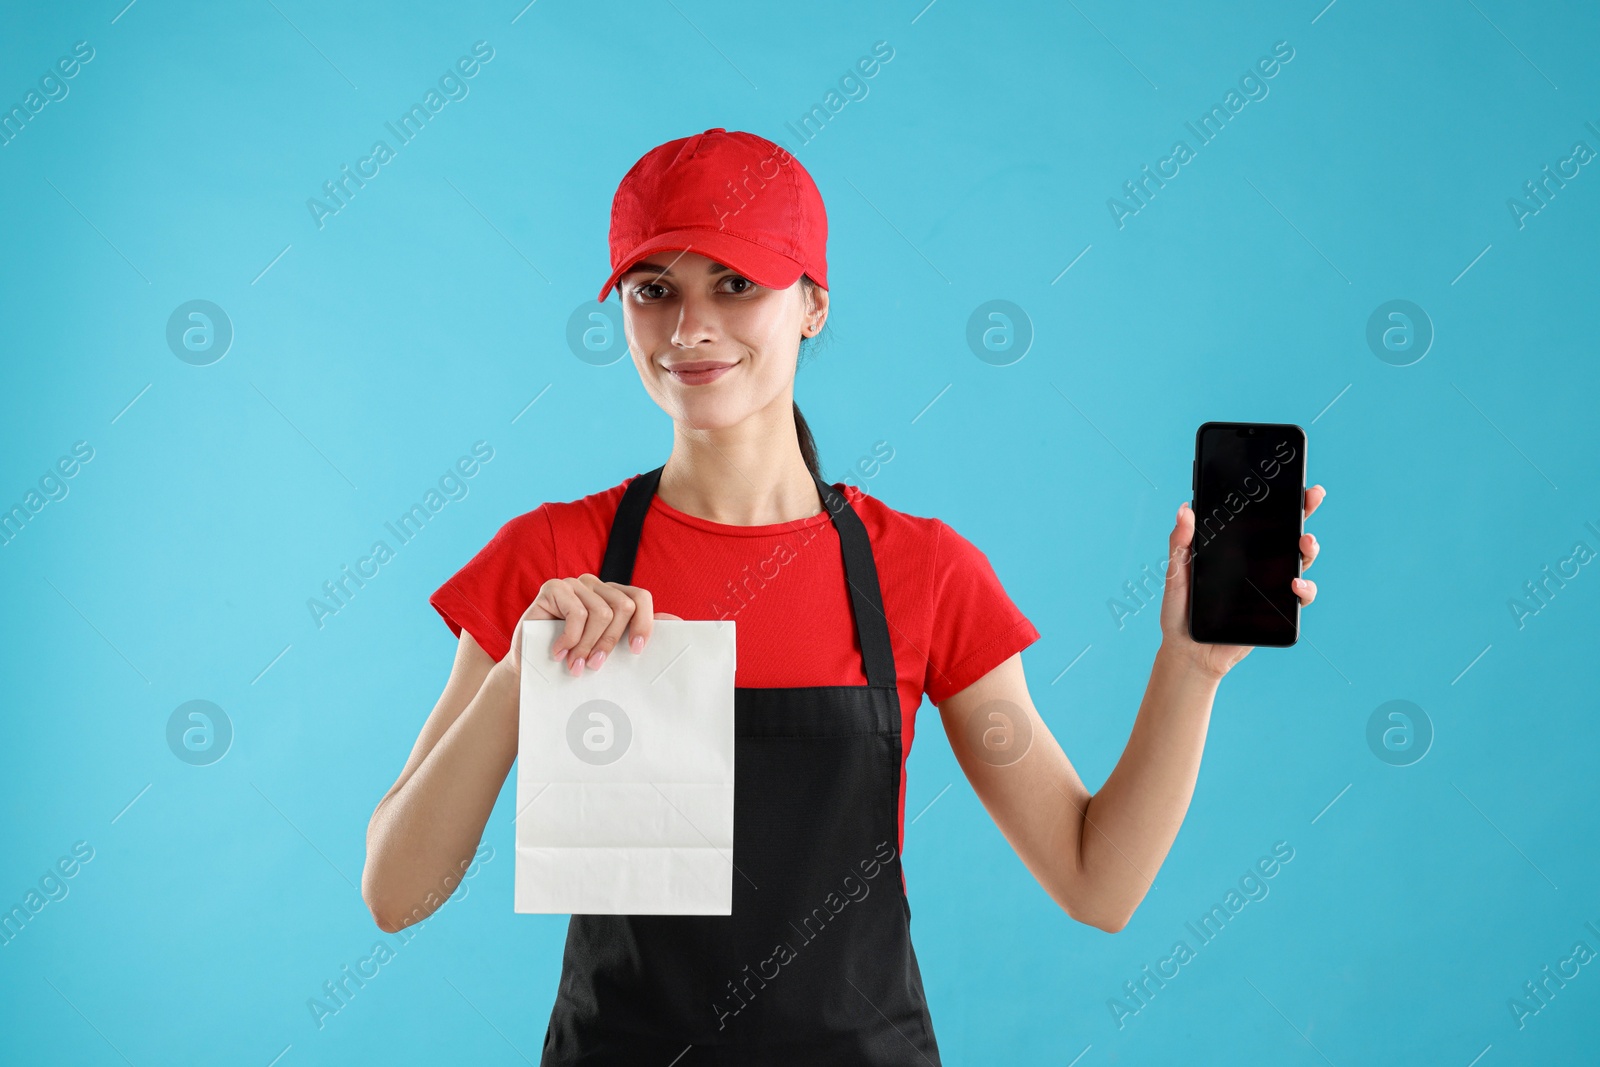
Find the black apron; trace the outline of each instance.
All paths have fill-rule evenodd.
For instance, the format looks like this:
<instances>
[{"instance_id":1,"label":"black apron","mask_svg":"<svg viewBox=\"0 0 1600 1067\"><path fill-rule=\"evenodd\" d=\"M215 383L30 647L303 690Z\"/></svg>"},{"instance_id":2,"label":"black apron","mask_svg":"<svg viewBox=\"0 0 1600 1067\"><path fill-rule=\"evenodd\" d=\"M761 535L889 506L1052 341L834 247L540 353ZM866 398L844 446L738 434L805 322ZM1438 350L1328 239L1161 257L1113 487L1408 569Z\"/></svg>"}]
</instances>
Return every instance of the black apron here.
<instances>
[{"instance_id":1,"label":"black apron","mask_svg":"<svg viewBox=\"0 0 1600 1067\"><path fill-rule=\"evenodd\" d=\"M849 1064L941 1067L913 945L897 845L901 762L901 714L892 649L870 540L858 515L837 489L815 479L839 537L867 685L735 688L735 811L732 915L571 915L560 983L543 1048L541 1067ZM613 520L600 580L630 584L642 527L663 468L657 468L630 481Z\"/></svg>"}]
</instances>

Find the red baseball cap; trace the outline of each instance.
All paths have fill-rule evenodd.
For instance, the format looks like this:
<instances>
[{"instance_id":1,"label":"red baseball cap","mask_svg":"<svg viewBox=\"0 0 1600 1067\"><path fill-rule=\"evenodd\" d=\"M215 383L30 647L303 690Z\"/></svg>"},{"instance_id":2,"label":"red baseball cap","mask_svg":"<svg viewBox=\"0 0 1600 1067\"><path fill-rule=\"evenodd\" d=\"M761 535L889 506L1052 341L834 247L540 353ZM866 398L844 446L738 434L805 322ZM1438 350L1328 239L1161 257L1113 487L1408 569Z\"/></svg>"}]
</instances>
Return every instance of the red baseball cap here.
<instances>
[{"instance_id":1,"label":"red baseball cap","mask_svg":"<svg viewBox=\"0 0 1600 1067\"><path fill-rule=\"evenodd\" d=\"M647 256L660 251L693 251L724 265L766 288L787 289L804 273L826 290L826 215L822 198L810 175L785 148L749 132L711 128L702 133L664 143L642 156L622 179L613 199L610 227L610 260L613 269L596 299L603 302L622 273Z\"/></svg>"}]
</instances>

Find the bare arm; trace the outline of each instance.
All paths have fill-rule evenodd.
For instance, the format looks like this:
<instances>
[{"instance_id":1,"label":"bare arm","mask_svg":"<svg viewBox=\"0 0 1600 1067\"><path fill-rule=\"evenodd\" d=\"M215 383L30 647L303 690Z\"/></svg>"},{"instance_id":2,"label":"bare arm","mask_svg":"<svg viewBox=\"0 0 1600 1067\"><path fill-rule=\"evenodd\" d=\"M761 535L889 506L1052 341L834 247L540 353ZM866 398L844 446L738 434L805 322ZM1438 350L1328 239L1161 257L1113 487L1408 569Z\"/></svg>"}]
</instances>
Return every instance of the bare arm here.
<instances>
[{"instance_id":1,"label":"bare arm","mask_svg":"<svg viewBox=\"0 0 1600 1067\"><path fill-rule=\"evenodd\" d=\"M517 679L504 664L497 664L463 629L451 674L396 783L379 803L369 824L362 893L379 927L389 933L426 918L448 898L474 855L491 811L516 756L518 727Z\"/></svg>"},{"instance_id":2,"label":"bare arm","mask_svg":"<svg viewBox=\"0 0 1600 1067\"><path fill-rule=\"evenodd\" d=\"M369 823L362 894L379 927L389 933L428 917L449 897L470 864L496 800L517 754L520 705L519 665L523 628L518 622L507 657L496 663L463 628L451 674L396 783L378 804ZM652 634L654 618L679 619L675 614L654 612L651 593L636 586L603 582L587 573L574 578L547 580L522 619L564 619L565 626L547 652L575 674L610 655L625 635L641 650Z\"/></svg>"},{"instance_id":3,"label":"bare arm","mask_svg":"<svg viewBox=\"0 0 1600 1067\"><path fill-rule=\"evenodd\" d=\"M1122 929L1144 897L1178 832L1193 793L1218 678L1204 676L1164 651L1159 653L1125 752L1098 793L1091 795L1035 708L1027 688L1020 652L938 707L955 754L973 788L1017 854L1046 891L1072 918L1112 933ZM996 763L981 748L984 730L1010 731L1015 737L1032 737L1025 752L1015 763Z\"/></svg>"},{"instance_id":4,"label":"bare arm","mask_svg":"<svg viewBox=\"0 0 1600 1067\"><path fill-rule=\"evenodd\" d=\"M1019 653L939 705L946 732L966 776L1001 831L1042 887L1074 918L1112 933L1123 929L1146 894L1175 839L1192 799L1214 699L1222 677L1251 650L1247 646L1199 645L1187 635L1190 548L1194 532L1193 511L1181 507L1169 544L1171 552L1161 611L1163 639L1126 748L1100 790L1091 795L1032 704ZM1308 568L1320 550L1312 534L1301 536L1302 569ZM1306 491L1305 514L1309 517L1326 494L1320 485ZM1001 740L1031 738L1029 744L997 749L985 746L985 735ZM1296 588L1304 605L1316 598L1314 583Z\"/></svg>"}]
</instances>

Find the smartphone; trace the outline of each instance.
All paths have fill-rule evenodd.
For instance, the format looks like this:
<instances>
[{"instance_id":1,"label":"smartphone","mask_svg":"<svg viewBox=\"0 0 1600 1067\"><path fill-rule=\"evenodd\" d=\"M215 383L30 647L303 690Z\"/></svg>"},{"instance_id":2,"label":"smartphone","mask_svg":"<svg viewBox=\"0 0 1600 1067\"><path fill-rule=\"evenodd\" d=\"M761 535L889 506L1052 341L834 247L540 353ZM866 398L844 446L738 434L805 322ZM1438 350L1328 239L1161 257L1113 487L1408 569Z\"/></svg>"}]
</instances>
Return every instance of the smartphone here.
<instances>
[{"instance_id":1,"label":"smartphone","mask_svg":"<svg viewBox=\"0 0 1600 1067\"><path fill-rule=\"evenodd\" d=\"M1303 533L1307 438L1304 429L1294 424L1207 422L1197 430L1192 488L1195 517L1189 613L1190 635L1196 642L1275 647L1293 646L1298 638L1301 601L1290 583L1301 574L1300 538Z\"/></svg>"}]
</instances>

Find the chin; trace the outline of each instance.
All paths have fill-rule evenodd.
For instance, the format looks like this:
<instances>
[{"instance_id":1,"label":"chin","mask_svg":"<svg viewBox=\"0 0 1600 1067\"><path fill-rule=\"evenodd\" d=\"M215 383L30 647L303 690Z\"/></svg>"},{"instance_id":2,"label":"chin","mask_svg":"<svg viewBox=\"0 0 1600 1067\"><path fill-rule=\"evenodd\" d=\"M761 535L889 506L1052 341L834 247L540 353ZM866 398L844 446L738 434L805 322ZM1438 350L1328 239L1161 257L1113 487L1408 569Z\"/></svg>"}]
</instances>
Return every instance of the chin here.
<instances>
[{"instance_id":1,"label":"chin","mask_svg":"<svg viewBox=\"0 0 1600 1067\"><path fill-rule=\"evenodd\" d=\"M680 418L693 429L706 431L723 429L736 425L749 416L750 412L747 407L718 398L706 398L684 403Z\"/></svg>"}]
</instances>

